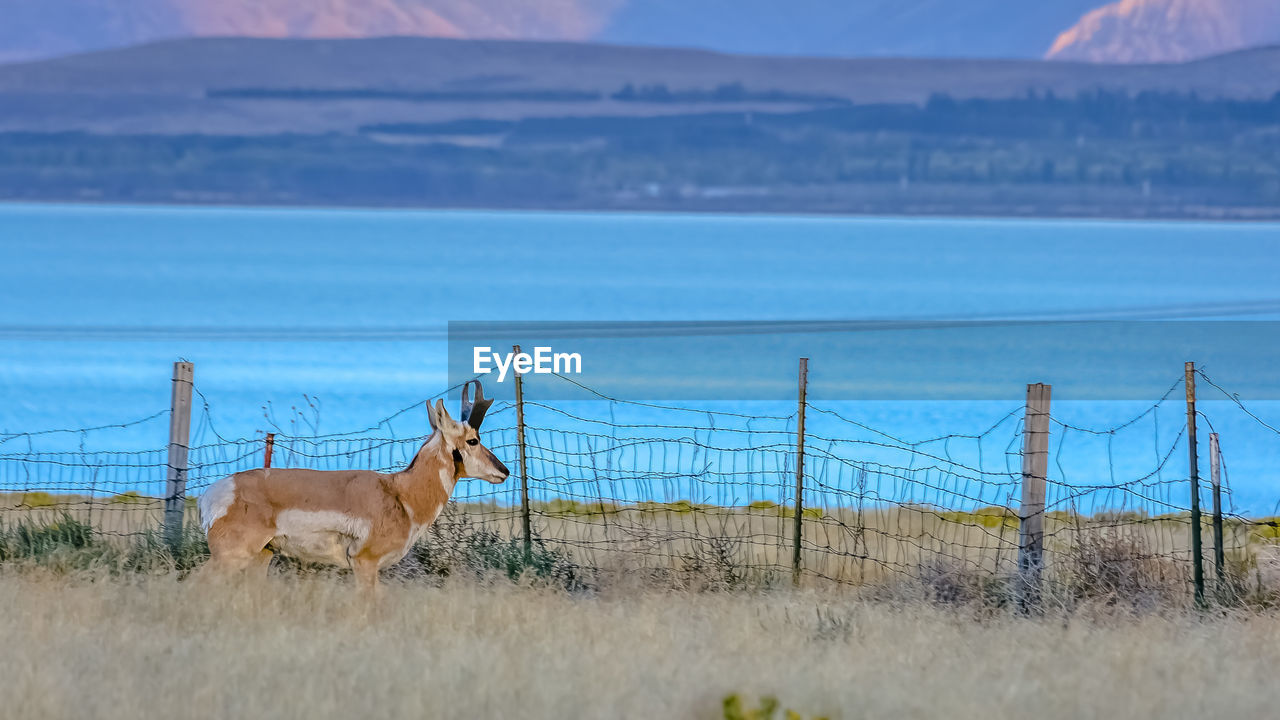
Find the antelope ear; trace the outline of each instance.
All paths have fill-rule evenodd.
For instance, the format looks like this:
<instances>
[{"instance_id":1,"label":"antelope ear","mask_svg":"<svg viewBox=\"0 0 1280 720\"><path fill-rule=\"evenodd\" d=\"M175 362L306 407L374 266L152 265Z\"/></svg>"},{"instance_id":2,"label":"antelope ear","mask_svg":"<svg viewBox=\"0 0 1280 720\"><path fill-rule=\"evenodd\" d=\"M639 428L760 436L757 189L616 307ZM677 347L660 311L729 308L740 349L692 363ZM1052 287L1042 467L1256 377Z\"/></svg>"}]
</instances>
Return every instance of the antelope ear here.
<instances>
[{"instance_id":1,"label":"antelope ear","mask_svg":"<svg viewBox=\"0 0 1280 720\"><path fill-rule=\"evenodd\" d=\"M438 399L434 405L428 404L428 418L433 432L439 431L441 427L446 425L452 421L444 405L443 399Z\"/></svg>"},{"instance_id":2,"label":"antelope ear","mask_svg":"<svg viewBox=\"0 0 1280 720\"><path fill-rule=\"evenodd\" d=\"M451 425L453 421L445 406L443 398L437 400L436 405L436 422L438 426L447 427Z\"/></svg>"}]
</instances>

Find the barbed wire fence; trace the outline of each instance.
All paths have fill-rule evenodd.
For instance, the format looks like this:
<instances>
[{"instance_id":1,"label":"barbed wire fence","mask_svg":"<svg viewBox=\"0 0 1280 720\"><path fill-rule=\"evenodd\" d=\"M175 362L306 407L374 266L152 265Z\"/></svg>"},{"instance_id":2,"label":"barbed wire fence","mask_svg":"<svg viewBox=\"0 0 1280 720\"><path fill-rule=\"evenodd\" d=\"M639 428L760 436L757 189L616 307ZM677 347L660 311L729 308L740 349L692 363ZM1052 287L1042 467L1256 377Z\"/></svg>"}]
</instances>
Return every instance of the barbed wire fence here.
<instances>
[{"instance_id":1,"label":"barbed wire fence","mask_svg":"<svg viewBox=\"0 0 1280 720\"><path fill-rule=\"evenodd\" d=\"M1049 412L1046 385L1043 408L1013 401L977 431L909 441L822 401L805 396L791 414L766 414L638 402L609 397L579 385L593 399L556 405L533 397L495 405L487 415L483 441L515 471L506 485L462 481L435 537L442 542L465 523L509 542L553 550L597 578L624 575L686 585L728 585L823 581L878 587L911 586L950 601L988 593L1024 598L1027 584L1034 584L1035 596L1064 602L1103 595L1127 602L1156 602L1273 593L1280 588L1280 531L1276 518L1248 517L1236 509L1225 459L1214 436L1212 482L1193 481L1179 459L1188 457L1189 424L1168 423L1167 413L1180 411L1182 377L1149 406L1124 422L1099 429L1072 424ZM415 403L357 432L317 434L305 408L282 421L265 411L268 428L252 438L230 438L218 432L209 400L193 387L191 428L179 488L174 487L173 449L106 451L115 432L174 428L172 409L119 425L0 435L0 523L49 521L67 512L108 540L124 541L162 527L166 500L179 502L186 526L199 524L194 499L219 478L264 465L267 433L272 433L272 465L327 470L362 468L391 473L407 466L428 435L396 432L397 427L427 428L425 403ZM1186 376L1222 395L1229 407L1280 443L1280 431L1199 370ZM45 436L56 437L77 448L43 449ZM1212 570L1208 589L1195 583L1206 564ZM1193 415L1214 433L1213 420L1197 409ZM1028 423L1044 423L1044 430L1028 433ZM1097 462L1072 461L1093 452ZM1211 539L1200 544L1194 526ZM1194 505L1217 510L1197 514Z\"/></svg>"}]
</instances>

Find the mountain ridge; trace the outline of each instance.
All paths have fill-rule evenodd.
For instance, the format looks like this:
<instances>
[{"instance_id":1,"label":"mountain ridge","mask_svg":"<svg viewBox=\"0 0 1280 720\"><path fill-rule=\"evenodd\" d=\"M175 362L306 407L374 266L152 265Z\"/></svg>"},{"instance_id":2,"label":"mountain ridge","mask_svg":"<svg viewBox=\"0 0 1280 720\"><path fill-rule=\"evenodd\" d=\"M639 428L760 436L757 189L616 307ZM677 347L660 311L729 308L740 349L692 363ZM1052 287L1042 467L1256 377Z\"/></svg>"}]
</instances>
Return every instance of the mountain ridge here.
<instances>
[{"instance_id":1,"label":"mountain ridge","mask_svg":"<svg viewBox=\"0 0 1280 720\"><path fill-rule=\"evenodd\" d=\"M946 0L848 0L839 4L823 0L794 0L784 5L772 0L541 0L536 3L518 0L7 0L4 21L0 23L0 59L31 59L174 38L236 35L254 37L369 37L395 35L437 37L590 41L630 45L694 47L736 53L852 57L863 56L1040 57L1060 32L1106 0L966 0L965 4Z\"/></svg>"},{"instance_id":2,"label":"mountain ridge","mask_svg":"<svg viewBox=\"0 0 1280 720\"><path fill-rule=\"evenodd\" d=\"M0 61L38 59L164 40L196 37L349 38L404 36L469 39L556 40L661 47L686 47L741 54L840 57L1040 58L1117 63L1177 62L1243 48L1280 42L1280 3L1273 0L1022 0L849 0L834 5L827 0L795 0L783 5L771 0L476 0L7 0L0 28Z\"/></svg>"}]
</instances>

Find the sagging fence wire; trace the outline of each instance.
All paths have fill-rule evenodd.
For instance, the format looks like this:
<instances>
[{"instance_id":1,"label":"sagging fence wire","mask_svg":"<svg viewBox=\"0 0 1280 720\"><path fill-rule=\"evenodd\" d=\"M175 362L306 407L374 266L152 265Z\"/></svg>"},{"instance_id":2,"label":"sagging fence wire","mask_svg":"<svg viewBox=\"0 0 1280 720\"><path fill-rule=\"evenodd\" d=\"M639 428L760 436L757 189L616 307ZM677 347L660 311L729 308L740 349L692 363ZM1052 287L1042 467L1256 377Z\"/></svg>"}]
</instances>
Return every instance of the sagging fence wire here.
<instances>
[{"instance_id":1,"label":"sagging fence wire","mask_svg":"<svg viewBox=\"0 0 1280 720\"><path fill-rule=\"evenodd\" d=\"M524 399L524 450L532 539L596 573L644 573L670 579L709 578L725 583L778 580L793 569L797 414L762 414L629 401L593 392L593 400L562 404ZM859 585L922 577L937 587L1018 576L1025 508L1019 505L1024 481L1025 405L1012 401L978 431L912 440L851 415L848 409L810 397L802 408L807 414L801 519L800 571L804 577ZM1052 458L1043 509L1043 571L1072 591L1072 583L1101 583L1117 594L1141 594L1154 586L1187 589L1193 562L1189 479L1178 459L1186 456L1187 428L1161 419L1162 410L1174 411L1181 380L1134 417L1108 427L1086 427L1050 414ZM114 428L163 420L167 410L131 423L0 436L0 521L9 523L70 513L106 537L124 539L153 531L163 519L167 450L93 451ZM407 420L424 405L416 402L361 430L319 434L315 425L272 424L276 468L403 470L427 438L425 418L413 432L398 434L396 420ZM210 401L198 389L186 480L187 524L198 523L194 499L221 477L263 465L264 439L226 437L217 430ZM1223 549L1237 575L1251 570L1259 587L1280 575L1279 535L1275 518L1248 518L1236 508L1223 466ZM455 490L448 514L516 541L523 532L520 488L514 477L502 486L463 481ZM515 404L499 403L489 410L483 432L485 444L515 469L519 436ZM42 450L30 438L46 433L79 434L78 450ZM1252 420L1274 433L1275 429L1229 395Z\"/></svg>"}]
</instances>

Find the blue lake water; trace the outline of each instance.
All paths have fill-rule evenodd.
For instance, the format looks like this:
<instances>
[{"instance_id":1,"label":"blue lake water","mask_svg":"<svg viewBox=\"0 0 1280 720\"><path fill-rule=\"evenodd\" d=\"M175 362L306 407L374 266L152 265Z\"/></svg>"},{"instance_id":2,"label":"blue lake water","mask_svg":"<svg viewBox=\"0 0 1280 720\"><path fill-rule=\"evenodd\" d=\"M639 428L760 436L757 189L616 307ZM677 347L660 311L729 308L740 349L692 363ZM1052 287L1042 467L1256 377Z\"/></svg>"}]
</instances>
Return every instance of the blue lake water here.
<instances>
[{"instance_id":1,"label":"blue lake water","mask_svg":"<svg viewBox=\"0 0 1280 720\"><path fill-rule=\"evenodd\" d=\"M181 357L196 362L197 384L222 435L249 438L303 406L324 433L361 428L447 387L444 332L448 320L746 320L1139 316L1280 318L1280 225L1017 220L784 217L22 205L0 205L0 432L96 426L144 417L168 407L170 363ZM1223 401L1204 406L1230 449L1234 498L1242 507L1268 513L1280 495L1280 438ZM840 405L840 411L900 437L921 438L983 428L1022 404L1016 393L1005 402L935 404L886 402ZM1074 424L1105 428L1135 414L1149 402L1055 403L1055 416ZM163 423L114 436L121 445L158 448L165 440ZM1176 402L1140 450L1146 460L1179 420ZM1250 403L1264 421L1280 427L1280 402ZM318 415L303 397L320 398ZM79 441L51 436L40 442Z\"/></svg>"}]
</instances>

